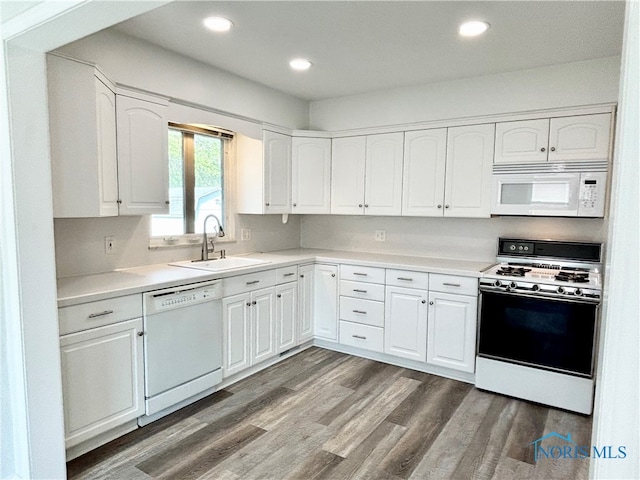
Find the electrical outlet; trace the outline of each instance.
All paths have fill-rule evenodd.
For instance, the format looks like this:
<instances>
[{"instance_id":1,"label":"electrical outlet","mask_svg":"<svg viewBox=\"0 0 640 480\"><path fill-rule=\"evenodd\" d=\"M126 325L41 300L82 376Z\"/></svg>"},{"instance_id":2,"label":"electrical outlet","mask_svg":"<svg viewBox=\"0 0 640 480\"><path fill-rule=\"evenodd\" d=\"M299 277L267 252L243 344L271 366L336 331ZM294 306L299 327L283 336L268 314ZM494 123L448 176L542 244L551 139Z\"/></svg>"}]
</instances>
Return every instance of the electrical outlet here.
<instances>
[{"instance_id":1,"label":"electrical outlet","mask_svg":"<svg viewBox=\"0 0 640 480\"><path fill-rule=\"evenodd\" d=\"M386 240L386 231L384 230L376 230L375 233L375 240L381 242L385 242Z\"/></svg>"},{"instance_id":2,"label":"electrical outlet","mask_svg":"<svg viewBox=\"0 0 640 480\"><path fill-rule=\"evenodd\" d=\"M247 241L251 239L251 230L249 229L241 229L241 241Z\"/></svg>"},{"instance_id":3,"label":"electrical outlet","mask_svg":"<svg viewBox=\"0 0 640 480\"><path fill-rule=\"evenodd\" d=\"M104 236L105 242L105 246L104 246L106 255L107 254L111 254L115 253L116 248L115 241L115 237L111 236L106 236L105 238Z\"/></svg>"}]
</instances>

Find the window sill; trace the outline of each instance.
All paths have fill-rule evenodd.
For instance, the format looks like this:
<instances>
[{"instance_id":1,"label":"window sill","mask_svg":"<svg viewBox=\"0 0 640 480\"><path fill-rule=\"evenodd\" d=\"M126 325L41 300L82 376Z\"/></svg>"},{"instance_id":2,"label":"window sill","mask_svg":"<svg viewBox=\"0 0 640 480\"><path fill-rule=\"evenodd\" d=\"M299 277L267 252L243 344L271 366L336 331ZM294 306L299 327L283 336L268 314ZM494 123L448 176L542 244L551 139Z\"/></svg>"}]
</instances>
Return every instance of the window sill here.
<instances>
[{"instance_id":1,"label":"window sill","mask_svg":"<svg viewBox=\"0 0 640 480\"><path fill-rule=\"evenodd\" d=\"M150 237L149 242L149 250L171 248L175 248L196 247L201 248L202 242L202 234L189 234L187 235L179 235L159 237ZM230 238L228 235L222 238L213 236L207 238L213 238L215 245L232 243L236 242L234 238Z\"/></svg>"}]
</instances>

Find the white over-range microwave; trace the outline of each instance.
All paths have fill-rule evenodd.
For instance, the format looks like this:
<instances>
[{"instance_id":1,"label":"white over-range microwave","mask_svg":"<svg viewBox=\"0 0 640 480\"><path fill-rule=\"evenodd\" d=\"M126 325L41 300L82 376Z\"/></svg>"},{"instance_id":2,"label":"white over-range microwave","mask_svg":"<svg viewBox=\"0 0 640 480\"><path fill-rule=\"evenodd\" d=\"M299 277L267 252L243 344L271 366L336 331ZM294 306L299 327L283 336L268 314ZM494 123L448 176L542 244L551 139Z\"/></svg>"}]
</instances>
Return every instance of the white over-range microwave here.
<instances>
[{"instance_id":1,"label":"white over-range microwave","mask_svg":"<svg viewBox=\"0 0 640 480\"><path fill-rule=\"evenodd\" d=\"M586 217L603 217L605 210L607 171L528 172L497 172L494 169L492 191L492 202L491 215L545 216Z\"/></svg>"}]
</instances>

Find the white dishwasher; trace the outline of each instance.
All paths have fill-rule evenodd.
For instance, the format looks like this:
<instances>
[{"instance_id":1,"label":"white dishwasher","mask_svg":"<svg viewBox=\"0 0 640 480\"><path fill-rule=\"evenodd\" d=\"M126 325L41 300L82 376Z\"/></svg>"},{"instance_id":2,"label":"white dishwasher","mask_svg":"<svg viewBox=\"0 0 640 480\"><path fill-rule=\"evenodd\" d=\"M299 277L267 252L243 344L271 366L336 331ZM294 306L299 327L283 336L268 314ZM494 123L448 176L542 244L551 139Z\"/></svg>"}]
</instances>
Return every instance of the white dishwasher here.
<instances>
[{"instance_id":1,"label":"white dishwasher","mask_svg":"<svg viewBox=\"0 0 640 480\"><path fill-rule=\"evenodd\" d=\"M145 402L145 411L147 418L141 417L138 424L144 425L170 412L170 407L180 408L188 403L188 399L213 387L222 381L222 284L220 280L215 280L145 293L143 305L144 340Z\"/></svg>"}]
</instances>

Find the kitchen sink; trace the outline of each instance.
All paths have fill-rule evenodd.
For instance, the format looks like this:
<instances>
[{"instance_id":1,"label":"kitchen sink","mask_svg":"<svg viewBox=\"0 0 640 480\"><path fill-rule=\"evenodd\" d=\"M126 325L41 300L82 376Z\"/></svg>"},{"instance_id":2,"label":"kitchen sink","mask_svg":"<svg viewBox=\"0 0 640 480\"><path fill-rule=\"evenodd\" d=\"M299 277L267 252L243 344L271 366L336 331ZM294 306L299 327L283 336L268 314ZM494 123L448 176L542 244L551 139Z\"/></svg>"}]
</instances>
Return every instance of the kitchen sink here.
<instances>
[{"instance_id":1,"label":"kitchen sink","mask_svg":"<svg viewBox=\"0 0 640 480\"><path fill-rule=\"evenodd\" d=\"M216 272L229 270L239 268L248 267L271 263L270 261L243 257L229 257L227 258L221 258L204 261L189 261L170 263L169 265Z\"/></svg>"}]
</instances>

